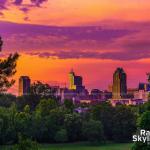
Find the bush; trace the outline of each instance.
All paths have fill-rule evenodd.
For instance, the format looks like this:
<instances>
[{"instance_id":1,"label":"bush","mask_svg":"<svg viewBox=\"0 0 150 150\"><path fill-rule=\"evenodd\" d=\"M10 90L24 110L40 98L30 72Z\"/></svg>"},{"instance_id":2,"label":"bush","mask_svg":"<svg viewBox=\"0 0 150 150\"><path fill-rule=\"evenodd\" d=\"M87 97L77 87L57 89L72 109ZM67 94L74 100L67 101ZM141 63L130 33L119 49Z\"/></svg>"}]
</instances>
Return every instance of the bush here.
<instances>
[{"instance_id":1,"label":"bush","mask_svg":"<svg viewBox=\"0 0 150 150\"><path fill-rule=\"evenodd\" d=\"M145 143L138 142L134 144L131 150L150 150L150 145L145 144Z\"/></svg>"},{"instance_id":2,"label":"bush","mask_svg":"<svg viewBox=\"0 0 150 150\"><path fill-rule=\"evenodd\" d=\"M102 141L104 138L103 134L103 130L102 125L100 121L90 120L91 121L84 122L83 125L82 131L83 137L89 141L93 142Z\"/></svg>"},{"instance_id":3,"label":"bush","mask_svg":"<svg viewBox=\"0 0 150 150\"><path fill-rule=\"evenodd\" d=\"M58 142L63 142L61 143L66 142L68 141L67 132L65 129L62 129L58 131L57 132L55 136L55 141Z\"/></svg>"},{"instance_id":4,"label":"bush","mask_svg":"<svg viewBox=\"0 0 150 150\"><path fill-rule=\"evenodd\" d=\"M36 142L34 142L29 139L25 138L21 136L19 136L19 140L17 146L16 144L12 150L38 150L38 146Z\"/></svg>"}]
</instances>

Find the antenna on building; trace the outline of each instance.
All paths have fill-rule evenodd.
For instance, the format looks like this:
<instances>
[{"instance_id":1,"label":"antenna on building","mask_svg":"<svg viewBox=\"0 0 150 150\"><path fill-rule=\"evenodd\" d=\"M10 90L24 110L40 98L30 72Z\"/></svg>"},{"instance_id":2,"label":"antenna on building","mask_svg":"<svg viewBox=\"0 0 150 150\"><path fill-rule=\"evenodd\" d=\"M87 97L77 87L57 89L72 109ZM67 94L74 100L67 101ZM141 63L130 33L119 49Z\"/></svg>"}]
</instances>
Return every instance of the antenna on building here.
<instances>
[{"instance_id":1,"label":"antenna on building","mask_svg":"<svg viewBox=\"0 0 150 150\"><path fill-rule=\"evenodd\" d=\"M70 73L73 73L74 71L72 67Z\"/></svg>"},{"instance_id":2,"label":"antenna on building","mask_svg":"<svg viewBox=\"0 0 150 150\"><path fill-rule=\"evenodd\" d=\"M0 38L0 52L2 49L3 42L1 36Z\"/></svg>"},{"instance_id":3,"label":"antenna on building","mask_svg":"<svg viewBox=\"0 0 150 150\"><path fill-rule=\"evenodd\" d=\"M147 77L147 80L150 84L150 72L146 73Z\"/></svg>"}]
</instances>

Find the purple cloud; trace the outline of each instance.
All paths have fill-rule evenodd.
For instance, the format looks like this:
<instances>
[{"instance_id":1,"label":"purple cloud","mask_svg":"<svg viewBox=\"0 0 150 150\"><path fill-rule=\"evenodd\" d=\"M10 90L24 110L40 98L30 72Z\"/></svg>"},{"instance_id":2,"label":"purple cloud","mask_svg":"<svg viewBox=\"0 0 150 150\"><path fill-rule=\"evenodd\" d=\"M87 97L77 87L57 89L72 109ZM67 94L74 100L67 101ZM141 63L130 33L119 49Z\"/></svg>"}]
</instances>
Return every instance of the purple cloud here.
<instances>
[{"instance_id":1,"label":"purple cloud","mask_svg":"<svg viewBox=\"0 0 150 150\"><path fill-rule=\"evenodd\" d=\"M29 17L24 17L25 22L26 21L30 21Z\"/></svg>"},{"instance_id":2,"label":"purple cloud","mask_svg":"<svg viewBox=\"0 0 150 150\"><path fill-rule=\"evenodd\" d=\"M8 0L0 0L0 10L2 11L6 9L8 9L12 6L14 5L18 7L19 10L25 12L23 13L28 13L30 9L32 9L36 7L40 7L42 3L46 2L47 1L49 0L30 0L28 4L23 4L24 0L10 0L12 1Z\"/></svg>"},{"instance_id":3,"label":"purple cloud","mask_svg":"<svg viewBox=\"0 0 150 150\"><path fill-rule=\"evenodd\" d=\"M14 3L16 5L21 5L23 1L24 0L15 0Z\"/></svg>"},{"instance_id":4,"label":"purple cloud","mask_svg":"<svg viewBox=\"0 0 150 150\"><path fill-rule=\"evenodd\" d=\"M2 10L7 9L6 4L7 0L1 0L0 3L0 10Z\"/></svg>"},{"instance_id":5,"label":"purple cloud","mask_svg":"<svg viewBox=\"0 0 150 150\"><path fill-rule=\"evenodd\" d=\"M4 17L4 15L1 11L0 13L0 17Z\"/></svg>"},{"instance_id":6,"label":"purple cloud","mask_svg":"<svg viewBox=\"0 0 150 150\"><path fill-rule=\"evenodd\" d=\"M28 13L30 9L28 8L30 7L24 7L20 8L21 11L25 13Z\"/></svg>"},{"instance_id":7,"label":"purple cloud","mask_svg":"<svg viewBox=\"0 0 150 150\"><path fill-rule=\"evenodd\" d=\"M39 7L41 4L49 0L31 0L32 3Z\"/></svg>"},{"instance_id":8,"label":"purple cloud","mask_svg":"<svg viewBox=\"0 0 150 150\"><path fill-rule=\"evenodd\" d=\"M70 27L66 27L44 26L40 25L18 24L6 22L0 22L0 32L5 42L4 49L5 51L9 50L10 51L16 51L16 50L20 51L34 55L38 55L40 57L56 57L64 59L73 58L91 58L102 59L125 60L135 60L145 58L150 58L150 41L149 39L150 35L149 31L150 27L150 22L137 24L135 23L129 23L127 27L127 25L123 25L120 27L116 26L114 27L110 26L109 28L104 26ZM29 18L23 18L28 21Z\"/></svg>"}]
</instances>

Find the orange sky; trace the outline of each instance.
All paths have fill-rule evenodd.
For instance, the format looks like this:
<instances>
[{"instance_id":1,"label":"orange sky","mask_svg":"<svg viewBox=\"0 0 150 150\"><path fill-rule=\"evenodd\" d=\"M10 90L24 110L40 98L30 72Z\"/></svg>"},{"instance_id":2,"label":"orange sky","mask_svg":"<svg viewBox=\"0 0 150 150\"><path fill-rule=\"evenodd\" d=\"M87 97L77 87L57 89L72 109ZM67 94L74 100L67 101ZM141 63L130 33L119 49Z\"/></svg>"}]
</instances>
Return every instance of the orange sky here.
<instances>
[{"instance_id":1,"label":"orange sky","mask_svg":"<svg viewBox=\"0 0 150 150\"><path fill-rule=\"evenodd\" d=\"M12 92L16 94L17 94L18 90L18 82L19 76L23 75L27 75L31 78L32 82L38 80L49 83L49 84L54 85L59 85L63 87L68 85L69 78L68 74L72 67L77 75L81 75L83 77L84 85L89 89L95 88L104 89L108 89L108 85L112 84L112 75L116 67L120 67L120 66L124 68L128 76L127 75L128 83L128 87L135 87L135 83L137 83L137 87L139 82L146 82L146 75L147 69L150 65L150 59L146 59L135 61L115 61L111 60L89 59L53 59L47 58L49 59L41 58L36 56L32 56L24 54L19 58L19 59L17 67L17 72L15 76L16 81L15 86L14 86L9 90ZM140 70L139 68L140 65Z\"/></svg>"},{"instance_id":2,"label":"orange sky","mask_svg":"<svg viewBox=\"0 0 150 150\"><path fill-rule=\"evenodd\" d=\"M31 3L30 0L24 0L22 4L18 6L17 4L17 6L10 4L8 6L9 9L3 11L5 17L1 17L1 20L17 22L22 23L45 24L50 25L84 25L90 23L95 23L100 21L101 20L117 19L118 20L130 20L134 21L149 20L150 16L150 1L148 0L48 0L47 2L43 2L40 7L34 7L30 8L28 5ZM20 8L23 8L26 7L30 9L29 12L23 13L25 12L20 11ZM23 17L28 17L30 21L24 21ZM13 0L9 0L7 1L11 1Z\"/></svg>"},{"instance_id":3,"label":"orange sky","mask_svg":"<svg viewBox=\"0 0 150 150\"><path fill-rule=\"evenodd\" d=\"M40 80L50 83L68 84L68 73L72 67L77 74L83 76L85 85L90 89L93 88L107 89L108 85L112 83L112 75L116 67L123 67L128 75L128 82L129 87L136 87L140 81L146 81L146 74L149 70L150 62L149 26L150 18L150 0L47 0L46 2L43 0L35 4L28 0L23 0L22 3L14 3L16 0L2 0L0 7L0 20L5 22L0 22L0 33L4 40L5 46L4 44L3 53L13 53L17 51L22 55L18 61L17 74L15 75L16 85L10 90L17 94L18 77L22 75L28 75L33 80L31 81ZM74 29L64 28L59 28L55 29L42 26L36 26L34 24L43 25L66 26L85 26L92 25L101 26L103 21L108 25L103 24L102 28L75 29L78 33L71 31ZM45 54L45 52L54 52L56 56L55 59L47 56L51 54ZM34 53L36 50L45 56L41 58L40 54L35 55L29 53ZM16 24L6 23L5 21L13 22L18 23ZM24 24L33 24L30 27Z\"/></svg>"}]
</instances>

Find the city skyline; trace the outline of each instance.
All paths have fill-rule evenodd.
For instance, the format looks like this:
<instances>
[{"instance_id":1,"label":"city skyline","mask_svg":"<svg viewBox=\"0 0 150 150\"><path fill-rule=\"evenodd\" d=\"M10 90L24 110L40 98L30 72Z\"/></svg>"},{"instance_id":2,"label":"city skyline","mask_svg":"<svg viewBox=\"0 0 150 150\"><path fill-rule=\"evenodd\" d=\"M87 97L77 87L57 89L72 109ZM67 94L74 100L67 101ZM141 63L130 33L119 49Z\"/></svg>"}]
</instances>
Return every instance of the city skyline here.
<instances>
[{"instance_id":1,"label":"city skyline","mask_svg":"<svg viewBox=\"0 0 150 150\"><path fill-rule=\"evenodd\" d=\"M108 87L106 88L92 87L90 88L86 86L84 86L84 78L81 74L81 76L77 76L75 70L74 72L73 67L68 73L68 75L66 83L61 83L53 81L47 82L40 80L34 80L30 79L30 76L23 75L19 77L19 82L17 81L18 84L16 88L17 90L13 91L13 88L10 89L9 92L15 92L12 94L18 95L18 90L19 88L19 95L23 95L21 94L20 93L24 93L23 91L23 80L27 78L31 81L30 82L27 87L29 88L30 84L38 82L43 82L43 84L48 84L49 86L63 88L65 89L66 88L70 90L80 91L80 93L83 89L87 89L88 91L89 92L96 89L101 91L105 91L112 92L113 96L114 99L125 98L126 98L128 90L137 90L141 88L145 88L143 84L148 85L149 83L149 77L150 77L149 73L146 73L147 78L146 79L143 83L139 81L136 87L129 87L127 82L128 76L124 70L123 68L117 67L114 71L112 75L112 82L106 86ZM26 86L25 84L25 88L24 90L27 91ZM27 94L29 92L28 90ZM26 82L24 82L25 83L26 85Z\"/></svg>"},{"instance_id":2,"label":"city skyline","mask_svg":"<svg viewBox=\"0 0 150 150\"><path fill-rule=\"evenodd\" d=\"M84 1L74 0L38 0L34 1L28 0L2 0L0 7L0 36L2 36L4 43L3 49L0 54L2 58L11 53L18 52L21 56L18 62L17 73L14 78L18 81L19 76L24 75L30 76L34 80L38 80L50 83L50 82L67 83L68 79L66 75L72 67L76 72L84 77L84 84L89 89L96 88L103 89L107 89L107 86L112 83L112 79L111 75L117 67L123 67L128 75L127 83L129 87L137 87L138 83L146 81L146 72L149 72L150 60L150 42L149 38L150 18L149 12L150 8L150 2L147 0L125 0L121 1L117 0L88 0ZM13 93L17 92L17 81L15 85L11 90Z\"/></svg>"}]
</instances>

